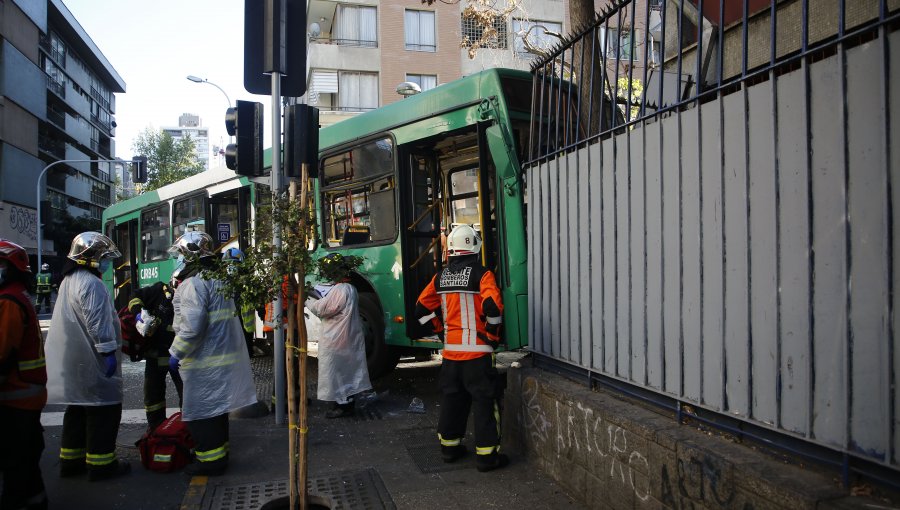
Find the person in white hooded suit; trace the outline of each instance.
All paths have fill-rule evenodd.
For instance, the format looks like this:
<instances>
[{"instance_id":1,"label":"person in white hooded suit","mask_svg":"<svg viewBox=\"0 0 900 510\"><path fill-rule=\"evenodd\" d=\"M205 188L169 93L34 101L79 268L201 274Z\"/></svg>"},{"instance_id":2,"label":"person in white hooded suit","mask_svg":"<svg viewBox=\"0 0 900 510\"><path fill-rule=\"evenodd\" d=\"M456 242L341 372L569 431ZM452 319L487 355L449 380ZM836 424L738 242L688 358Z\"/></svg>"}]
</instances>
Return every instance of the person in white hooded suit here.
<instances>
[{"instance_id":1,"label":"person in white hooded suit","mask_svg":"<svg viewBox=\"0 0 900 510\"><path fill-rule=\"evenodd\" d=\"M230 411L255 404L257 399L249 358L240 321L236 313L233 299L222 292L222 282L209 278L203 270L215 268L217 255L213 250L213 239L202 231L192 231L180 236L168 252L183 259L183 266L176 269L175 277L177 284L173 299L174 314L173 327L176 336L169 350L171 370L180 372L183 383L183 400L182 417L196 443L194 462L185 469L188 474L211 476L223 474L228 464L229 443L228 420Z\"/></svg>"}]
</instances>

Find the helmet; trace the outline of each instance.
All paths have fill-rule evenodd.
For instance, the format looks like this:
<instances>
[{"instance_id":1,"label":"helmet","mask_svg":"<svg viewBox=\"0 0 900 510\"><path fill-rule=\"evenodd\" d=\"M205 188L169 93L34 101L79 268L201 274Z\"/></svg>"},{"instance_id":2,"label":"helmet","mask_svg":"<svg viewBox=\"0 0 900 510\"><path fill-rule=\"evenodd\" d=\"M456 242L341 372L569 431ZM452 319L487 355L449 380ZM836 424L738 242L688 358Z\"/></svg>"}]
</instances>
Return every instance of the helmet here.
<instances>
[{"instance_id":1,"label":"helmet","mask_svg":"<svg viewBox=\"0 0 900 510\"><path fill-rule=\"evenodd\" d=\"M320 278L327 281L337 282L349 277L350 272L360 266L364 260L362 257L354 256L345 256L339 253L332 253L321 258L317 262L317 271Z\"/></svg>"},{"instance_id":2,"label":"helmet","mask_svg":"<svg viewBox=\"0 0 900 510\"><path fill-rule=\"evenodd\" d=\"M244 254L240 249L232 247L228 249L223 253L222 257L223 261L230 262L242 262L244 258Z\"/></svg>"},{"instance_id":3,"label":"helmet","mask_svg":"<svg viewBox=\"0 0 900 510\"><path fill-rule=\"evenodd\" d=\"M190 262L204 257L215 256L216 254L213 249L214 241L210 235L201 231L190 231L180 236L167 251L174 256L183 256L186 261Z\"/></svg>"},{"instance_id":4,"label":"helmet","mask_svg":"<svg viewBox=\"0 0 900 510\"><path fill-rule=\"evenodd\" d=\"M447 237L447 251L449 256L459 256L476 254L480 253L482 242L480 237L473 227L466 224L456 226Z\"/></svg>"},{"instance_id":5,"label":"helmet","mask_svg":"<svg viewBox=\"0 0 900 510\"><path fill-rule=\"evenodd\" d=\"M49 271L50 267L48 263L43 263L41 266L41 271Z\"/></svg>"},{"instance_id":6,"label":"helmet","mask_svg":"<svg viewBox=\"0 0 900 510\"><path fill-rule=\"evenodd\" d=\"M77 235L73 240L68 254L68 258L80 264L86 264L92 267L98 267L100 259L107 258L119 258L121 254L114 243L106 236L97 232L85 232Z\"/></svg>"},{"instance_id":7,"label":"helmet","mask_svg":"<svg viewBox=\"0 0 900 510\"><path fill-rule=\"evenodd\" d=\"M24 248L10 241L6 240L0 239L0 260L5 260L11 265L21 272L27 273L31 272L29 264L29 260Z\"/></svg>"}]
</instances>

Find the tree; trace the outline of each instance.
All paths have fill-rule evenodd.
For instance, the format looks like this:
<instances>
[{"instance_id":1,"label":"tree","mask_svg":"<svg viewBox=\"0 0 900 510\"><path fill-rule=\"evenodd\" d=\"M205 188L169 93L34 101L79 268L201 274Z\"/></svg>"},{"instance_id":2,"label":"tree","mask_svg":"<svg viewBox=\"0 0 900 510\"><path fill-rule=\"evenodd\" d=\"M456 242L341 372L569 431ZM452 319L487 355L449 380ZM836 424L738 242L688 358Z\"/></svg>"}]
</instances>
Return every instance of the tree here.
<instances>
[{"instance_id":1,"label":"tree","mask_svg":"<svg viewBox=\"0 0 900 510\"><path fill-rule=\"evenodd\" d=\"M132 149L135 154L147 155L148 160L147 165L148 177L147 182L141 186L141 192L154 190L165 185L170 184L203 171L203 167L196 154L196 145L190 136L176 140L168 133L162 130L155 130L151 127L147 127L138 137L132 145Z\"/></svg>"}]
</instances>

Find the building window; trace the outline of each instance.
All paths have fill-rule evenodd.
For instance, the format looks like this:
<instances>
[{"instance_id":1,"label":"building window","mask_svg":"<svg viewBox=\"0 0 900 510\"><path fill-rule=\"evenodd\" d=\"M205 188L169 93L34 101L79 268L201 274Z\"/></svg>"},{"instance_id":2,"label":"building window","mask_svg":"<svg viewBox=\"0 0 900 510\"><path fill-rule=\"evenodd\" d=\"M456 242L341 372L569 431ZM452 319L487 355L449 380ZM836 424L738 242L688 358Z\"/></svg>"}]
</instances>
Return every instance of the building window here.
<instances>
[{"instance_id":1,"label":"building window","mask_svg":"<svg viewBox=\"0 0 900 510\"><path fill-rule=\"evenodd\" d=\"M66 58L67 50L65 44L55 32L51 32L50 37L50 54L52 58L62 66L66 66Z\"/></svg>"},{"instance_id":2,"label":"building window","mask_svg":"<svg viewBox=\"0 0 900 510\"><path fill-rule=\"evenodd\" d=\"M435 13L431 11L405 10L405 46L406 50L432 52L436 51L435 26Z\"/></svg>"},{"instance_id":3,"label":"building window","mask_svg":"<svg viewBox=\"0 0 900 510\"><path fill-rule=\"evenodd\" d=\"M147 262L163 260L169 258L168 249L171 245L169 238L169 208L168 203L164 205L145 211L141 215L141 236L143 248L143 261Z\"/></svg>"},{"instance_id":4,"label":"building window","mask_svg":"<svg viewBox=\"0 0 900 510\"><path fill-rule=\"evenodd\" d=\"M377 47L377 32L376 7L345 5L339 5L334 42L340 45L348 45L368 47Z\"/></svg>"},{"instance_id":5,"label":"building window","mask_svg":"<svg viewBox=\"0 0 900 510\"><path fill-rule=\"evenodd\" d=\"M376 73L354 72L339 72L338 97L339 109L345 111L364 111L374 109L378 107L378 99L379 95L378 86L378 77Z\"/></svg>"},{"instance_id":6,"label":"building window","mask_svg":"<svg viewBox=\"0 0 900 510\"><path fill-rule=\"evenodd\" d=\"M406 74L406 81L416 83L420 88L422 92L435 88L437 85L437 79L436 75Z\"/></svg>"},{"instance_id":7,"label":"building window","mask_svg":"<svg viewBox=\"0 0 900 510\"><path fill-rule=\"evenodd\" d=\"M544 50L548 49L561 39L545 32L552 32L558 34L562 32L562 23L546 21L533 21L517 19L513 19L512 23L512 27L514 35L514 48L517 55L524 58L533 58L537 55L526 50L526 40L531 47Z\"/></svg>"},{"instance_id":8,"label":"building window","mask_svg":"<svg viewBox=\"0 0 900 510\"><path fill-rule=\"evenodd\" d=\"M625 27L621 29L612 27L610 28L601 27L600 32L600 36L601 44L604 54L609 58L621 60L635 60L635 56L633 52L632 36L633 34L631 28ZM637 36L639 31L635 30L633 35Z\"/></svg>"},{"instance_id":9,"label":"building window","mask_svg":"<svg viewBox=\"0 0 900 510\"><path fill-rule=\"evenodd\" d=\"M474 46L493 49L508 49L508 31L505 17L501 16L495 16L491 24L491 28L487 28L475 18L462 15L461 22L462 46L470 48Z\"/></svg>"}]
</instances>

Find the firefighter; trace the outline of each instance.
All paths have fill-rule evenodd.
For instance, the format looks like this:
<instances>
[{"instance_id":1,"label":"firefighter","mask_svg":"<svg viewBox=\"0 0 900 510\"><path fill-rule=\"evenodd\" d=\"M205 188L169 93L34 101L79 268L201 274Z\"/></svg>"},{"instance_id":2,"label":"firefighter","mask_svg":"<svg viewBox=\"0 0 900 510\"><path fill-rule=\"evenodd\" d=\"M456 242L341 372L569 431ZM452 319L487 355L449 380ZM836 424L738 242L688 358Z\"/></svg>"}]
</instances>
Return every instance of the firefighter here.
<instances>
[{"instance_id":1,"label":"firefighter","mask_svg":"<svg viewBox=\"0 0 900 510\"><path fill-rule=\"evenodd\" d=\"M452 230L447 239L448 266L435 276L421 293L417 302L415 314L421 325L430 324L437 334L443 331L444 339L443 359L439 378L442 400L438 431L443 460L449 464L467 454L463 441L470 407L474 414L477 471L486 472L508 465L508 457L500 452L500 431L498 399L499 378L493 354L498 345L503 309L501 295L492 272L480 263L481 239L472 226L461 224Z\"/></svg>"},{"instance_id":2,"label":"firefighter","mask_svg":"<svg viewBox=\"0 0 900 510\"><path fill-rule=\"evenodd\" d=\"M228 412L256 403L256 390L240 322L236 316L233 299L222 294L223 282L209 278L205 270L214 270L217 263L212 237L201 231L191 231L180 236L170 248L168 252L180 259L177 277L179 281L173 297L175 338L169 350L171 370L181 372L184 383L183 419L197 444L194 451L196 461L186 468L187 474L213 476L224 474L227 467L229 448Z\"/></svg>"},{"instance_id":3,"label":"firefighter","mask_svg":"<svg viewBox=\"0 0 900 510\"><path fill-rule=\"evenodd\" d=\"M354 412L354 396L372 388L367 369L364 334L359 312L357 290L349 282L350 272L362 263L362 258L332 253L318 260L317 269L319 278L329 283L317 286L310 294L305 306L322 321L322 335L318 347L318 380L317 399L325 401L334 401L334 407L325 413L326 418L352 416Z\"/></svg>"},{"instance_id":4,"label":"firefighter","mask_svg":"<svg viewBox=\"0 0 900 510\"><path fill-rule=\"evenodd\" d=\"M136 319L136 329L147 340L144 352L145 361L144 380L144 404L149 430L153 430L166 419L166 376L170 375L179 397L180 406L183 394L183 384L179 373L170 371L168 350L172 343L175 335L172 326L174 311L172 304L174 289L167 283L157 282L152 285L136 290L128 305L129 309Z\"/></svg>"},{"instance_id":5,"label":"firefighter","mask_svg":"<svg viewBox=\"0 0 900 510\"><path fill-rule=\"evenodd\" d=\"M45 445L40 417L47 399L46 383L47 377L40 326L29 294L33 289L32 277L27 254L23 248L7 240L0 240L0 464L3 476L3 489L0 505L1 509L47 509L48 503L39 463Z\"/></svg>"},{"instance_id":6,"label":"firefighter","mask_svg":"<svg viewBox=\"0 0 900 510\"><path fill-rule=\"evenodd\" d=\"M41 314L42 302L47 314L48 313L52 312L51 297L53 286L51 283L50 265L44 262L41 266L41 270L36 276L36 293L37 297L36 306L36 312Z\"/></svg>"},{"instance_id":7,"label":"firefighter","mask_svg":"<svg viewBox=\"0 0 900 510\"><path fill-rule=\"evenodd\" d=\"M236 310L238 311L249 356L252 358L254 353L254 338L256 329L255 316L255 309L250 305L246 304L241 301L238 294L235 294L234 298ZM229 273L240 270L240 265L244 259L244 254L239 248L229 248L224 252L222 257L224 262L228 264L227 269Z\"/></svg>"},{"instance_id":8,"label":"firefighter","mask_svg":"<svg viewBox=\"0 0 900 510\"><path fill-rule=\"evenodd\" d=\"M112 266L113 259L122 256L115 244L105 235L95 232L83 232L73 239L65 266L46 342L48 378L48 403L68 404L64 416L60 455L60 475L64 477L74 476L87 471L89 481L98 481L130 473L130 463L116 458L116 442L122 411L123 383L121 375L121 348L122 340L118 316L109 292L100 277Z\"/></svg>"}]
</instances>

